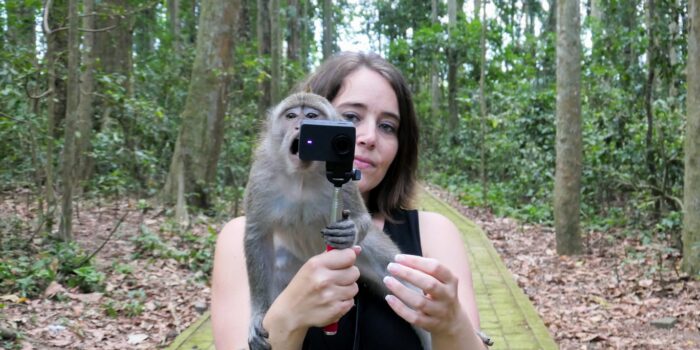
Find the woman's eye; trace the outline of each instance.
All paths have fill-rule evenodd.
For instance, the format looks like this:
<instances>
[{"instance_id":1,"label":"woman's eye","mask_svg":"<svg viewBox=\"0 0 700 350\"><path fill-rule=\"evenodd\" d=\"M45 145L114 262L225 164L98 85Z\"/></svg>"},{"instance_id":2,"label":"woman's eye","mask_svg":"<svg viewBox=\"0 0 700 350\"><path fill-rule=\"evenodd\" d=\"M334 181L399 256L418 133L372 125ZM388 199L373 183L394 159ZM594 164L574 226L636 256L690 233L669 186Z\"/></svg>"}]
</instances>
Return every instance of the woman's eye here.
<instances>
[{"instance_id":1,"label":"woman's eye","mask_svg":"<svg viewBox=\"0 0 700 350\"><path fill-rule=\"evenodd\" d=\"M297 114L292 112L290 112L285 115L285 117L288 119L293 119L297 117Z\"/></svg>"},{"instance_id":2,"label":"woman's eye","mask_svg":"<svg viewBox=\"0 0 700 350\"><path fill-rule=\"evenodd\" d=\"M397 130L397 126L396 128L393 124L387 123L381 123L379 126L380 129L384 132L391 134L395 134Z\"/></svg>"},{"instance_id":3,"label":"woman's eye","mask_svg":"<svg viewBox=\"0 0 700 350\"><path fill-rule=\"evenodd\" d=\"M314 119L318 117L318 114L311 112L310 112L306 114L306 117L312 119Z\"/></svg>"},{"instance_id":4,"label":"woman's eye","mask_svg":"<svg viewBox=\"0 0 700 350\"><path fill-rule=\"evenodd\" d=\"M360 120L359 119L358 115L357 115L354 113L343 113L342 116L347 120L355 123Z\"/></svg>"}]
</instances>

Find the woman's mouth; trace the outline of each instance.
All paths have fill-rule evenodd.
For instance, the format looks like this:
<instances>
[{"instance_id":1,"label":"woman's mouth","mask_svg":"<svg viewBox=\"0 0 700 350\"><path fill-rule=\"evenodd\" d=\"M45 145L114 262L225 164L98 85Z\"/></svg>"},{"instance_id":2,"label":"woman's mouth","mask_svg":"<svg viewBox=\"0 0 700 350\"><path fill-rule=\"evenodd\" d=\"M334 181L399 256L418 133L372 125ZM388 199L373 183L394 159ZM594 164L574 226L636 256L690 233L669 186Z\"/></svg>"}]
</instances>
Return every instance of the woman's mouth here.
<instances>
[{"instance_id":1,"label":"woman's mouth","mask_svg":"<svg viewBox=\"0 0 700 350\"><path fill-rule=\"evenodd\" d=\"M369 168L374 166L370 160L359 157L355 157L354 160L353 164L355 168L362 170L363 169Z\"/></svg>"}]
</instances>

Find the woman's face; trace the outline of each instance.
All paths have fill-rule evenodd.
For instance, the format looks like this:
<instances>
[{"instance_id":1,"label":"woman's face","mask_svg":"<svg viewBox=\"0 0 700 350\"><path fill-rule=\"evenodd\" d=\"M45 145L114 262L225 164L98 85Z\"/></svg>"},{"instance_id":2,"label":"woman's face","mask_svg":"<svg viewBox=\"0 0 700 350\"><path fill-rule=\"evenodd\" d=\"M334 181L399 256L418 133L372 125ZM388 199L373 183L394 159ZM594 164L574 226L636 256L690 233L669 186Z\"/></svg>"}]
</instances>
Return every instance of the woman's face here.
<instances>
[{"instance_id":1,"label":"woman's face","mask_svg":"<svg viewBox=\"0 0 700 350\"><path fill-rule=\"evenodd\" d=\"M341 115L346 119L353 122L356 127L356 142L354 167L363 173L358 185L361 193L365 196L381 182L397 153L398 147L398 132L400 120L397 97L388 81L378 73L366 67L360 67L345 78L342 87L332 103Z\"/></svg>"}]
</instances>

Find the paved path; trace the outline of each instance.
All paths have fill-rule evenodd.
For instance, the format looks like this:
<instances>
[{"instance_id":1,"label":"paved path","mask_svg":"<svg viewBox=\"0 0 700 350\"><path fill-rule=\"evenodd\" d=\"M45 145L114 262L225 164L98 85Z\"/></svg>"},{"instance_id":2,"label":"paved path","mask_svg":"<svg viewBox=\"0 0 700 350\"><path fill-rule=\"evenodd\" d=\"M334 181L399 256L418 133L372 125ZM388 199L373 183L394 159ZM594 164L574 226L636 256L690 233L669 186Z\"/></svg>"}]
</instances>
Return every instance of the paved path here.
<instances>
[{"instance_id":1,"label":"paved path","mask_svg":"<svg viewBox=\"0 0 700 350\"><path fill-rule=\"evenodd\" d=\"M496 344L490 349L515 349L520 350L559 349L526 295L520 290L494 248L482 230L451 207L430 193L422 191L419 196L419 209L438 212L453 220L463 235L473 273L474 287L483 331L493 338ZM214 349L210 316L206 313L177 338L168 349L175 350L199 350Z\"/></svg>"}]
</instances>

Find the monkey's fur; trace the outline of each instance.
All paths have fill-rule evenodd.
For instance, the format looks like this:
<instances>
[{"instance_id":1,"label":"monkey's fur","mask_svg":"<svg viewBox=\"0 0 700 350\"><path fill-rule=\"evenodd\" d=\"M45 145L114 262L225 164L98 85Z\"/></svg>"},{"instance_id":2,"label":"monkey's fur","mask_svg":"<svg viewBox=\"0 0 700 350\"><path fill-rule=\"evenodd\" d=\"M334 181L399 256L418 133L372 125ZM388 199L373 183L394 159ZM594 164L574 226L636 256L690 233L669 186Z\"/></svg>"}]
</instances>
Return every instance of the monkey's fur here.
<instances>
[{"instance_id":1,"label":"monkey's fur","mask_svg":"<svg viewBox=\"0 0 700 350\"><path fill-rule=\"evenodd\" d=\"M250 290L252 315L249 337L250 350L269 349L267 333L262 326L262 321L272 302L287 285L305 261L324 251L326 243L337 249L348 248L358 243L363 249L356 262L361 274L360 279L379 295L384 296L388 291L381 280L387 275L386 266L400 250L386 234L374 226L356 184L351 181L343 185L340 197L343 208L349 210L349 218L337 223L329 223L333 186L326 178L324 162L301 161L297 155L300 124L304 118L315 118L332 120L342 120L331 104L323 97L308 93L297 93L286 98L268 113L266 124L261 134L246 189L245 202L246 220L244 244ZM429 334L421 329L415 328L425 349L429 347Z\"/></svg>"}]
</instances>

